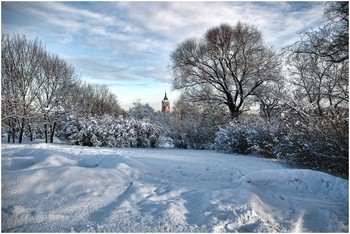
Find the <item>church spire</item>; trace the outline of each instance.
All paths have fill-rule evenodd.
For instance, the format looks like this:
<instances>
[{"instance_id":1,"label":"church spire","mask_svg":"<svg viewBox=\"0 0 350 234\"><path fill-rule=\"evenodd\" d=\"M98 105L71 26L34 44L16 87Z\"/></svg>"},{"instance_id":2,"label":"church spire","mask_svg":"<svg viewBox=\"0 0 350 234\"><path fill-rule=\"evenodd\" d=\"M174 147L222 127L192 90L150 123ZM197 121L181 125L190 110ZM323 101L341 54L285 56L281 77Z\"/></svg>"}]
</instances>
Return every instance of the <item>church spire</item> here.
<instances>
[{"instance_id":1,"label":"church spire","mask_svg":"<svg viewBox=\"0 0 350 234\"><path fill-rule=\"evenodd\" d=\"M169 113L170 111L170 103L168 99L166 91L165 90L165 95L163 100L162 101L162 112L165 113Z\"/></svg>"}]
</instances>

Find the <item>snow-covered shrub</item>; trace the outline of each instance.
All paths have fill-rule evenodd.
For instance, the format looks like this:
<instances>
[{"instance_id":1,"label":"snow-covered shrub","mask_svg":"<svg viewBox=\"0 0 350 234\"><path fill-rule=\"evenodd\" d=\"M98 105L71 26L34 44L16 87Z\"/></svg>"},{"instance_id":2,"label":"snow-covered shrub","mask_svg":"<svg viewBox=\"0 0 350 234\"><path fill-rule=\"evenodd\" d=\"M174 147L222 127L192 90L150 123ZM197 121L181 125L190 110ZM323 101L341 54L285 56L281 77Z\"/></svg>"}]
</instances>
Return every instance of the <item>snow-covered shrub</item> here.
<instances>
[{"instance_id":1,"label":"snow-covered shrub","mask_svg":"<svg viewBox=\"0 0 350 234\"><path fill-rule=\"evenodd\" d=\"M232 122L227 126L219 130L216 135L214 146L216 150L222 151L230 153L234 153L247 154L252 153L255 146L254 144L254 140L257 134L257 131L241 124L237 124Z\"/></svg>"},{"instance_id":2,"label":"snow-covered shrub","mask_svg":"<svg viewBox=\"0 0 350 234\"><path fill-rule=\"evenodd\" d=\"M132 107L130 108L128 113L130 117L140 120L145 119L153 119L155 115L154 109L147 103L143 104L139 101L135 101L137 102L134 102Z\"/></svg>"},{"instance_id":3,"label":"snow-covered shrub","mask_svg":"<svg viewBox=\"0 0 350 234\"><path fill-rule=\"evenodd\" d=\"M170 137L161 136L159 139L158 143L158 147L163 148L171 148L175 147L174 142L174 140Z\"/></svg>"},{"instance_id":4,"label":"snow-covered shrub","mask_svg":"<svg viewBox=\"0 0 350 234\"><path fill-rule=\"evenodd\" d=\"M248 142L251 142L252 146L251 148L254 153L257 153L267 158L277 158L274 154L274 148L276 144L275 137L277 126L274 126L269 123L263 120L254 123L249 126L248 127L257 134L253 134L249 136L251 137Z\"/></svg>"},{"instance_id":5,"label":"snow-covered shrub","mask_svg":"<svg viewBox=\"0 0 350 234\"><path fill-rule=\"evenodd\" d=\"M344 177L348 177L348 124L346 118L337 118L337 116L330 118L324 116L322 117L314 117L306 123L302 121L290 121L283 126L276 135L276 146L273 153L279 158L291 163L313 169L321 170L330 173L340 175Z\"/></svg>"},{"instance_id":6,"label":"snow-covered shrub","mask_svg":"<svg viewBox=\"0 0 350 234\"><path fill-rule=\"evenodd\" d=\"M92 117L80 119L68 118L62 123L59 136L62 140L66 140L73 144L87 146L125 147L156 147L162 129L157 125L145 121L132 119L118 119L108 116L104 116L99 118Z\"/></svg>"},{"instance_id":7,"label":"snow-covered shrub","mask_svg":"<svg viewBox=\"0 0 350 234\"><path fill-rule=\"evenodd\" d=\"M275 134L277 127L272 125L268 122L261 118L256 116L251 116L247 115L238 122L232 122L228 125L216 133L216 137L214 146L216 150L222 151L230 153L236 153L247 154L252 153L261 155L268 158L275 158L274 152L274 148L276 144L275 139Z\"/></svg>"},{"instance_id":8,"label":"snow-covered shrub","mask_svg":"<svg viewBox=\"0 0 350 234\"><path fill-rule=\"evenodd\" d=\"M346 111L342 113L326 113L322 116L309 116L309 118L304 120L298 116L289 117L288 119L280 119L271 124L259 118L250 117L242 119L237 123L231 123L217 132L215 142L215 149L230 153L239 153L243 154L256 153L266 157L279 159L284 161L289 164L323 171L344 177L348 177L348 157L349 153L348 119Z\"/></svg>"},{"instance_id":9,"label":"snow-covered shrub","mask_svg":"<svg viewBox=\"0 0 350 234\"><path fill-rule=\"evenodd\" d=\"M183 121L179 121L172 125L171 130L169 135L174 141L175 147L180 148L189 149L187 148L196 149L213 149L213 143L215 138L215 134L219 128L217 126L213 126L209 123L198 118L187 118Z\"/></svg>"},{"instance_id":10,"label":"snow-covered shrub","mask_svg":"<svg viewBox=\"0 0 350 234\"><path fill-rule=\"evenodd\" d=\"M229 117L225 115L224 110L220 108L213 112L213 110L208 105L192 102L189 94L182 93L177 102L174 103L171 114L173 118L170 128L169 135L174 141L175 147L182 148L207 149L213 149L213 145L215 138L215 134L219 129L220 125L228 122Z\"/></svg>"}]
</instances>

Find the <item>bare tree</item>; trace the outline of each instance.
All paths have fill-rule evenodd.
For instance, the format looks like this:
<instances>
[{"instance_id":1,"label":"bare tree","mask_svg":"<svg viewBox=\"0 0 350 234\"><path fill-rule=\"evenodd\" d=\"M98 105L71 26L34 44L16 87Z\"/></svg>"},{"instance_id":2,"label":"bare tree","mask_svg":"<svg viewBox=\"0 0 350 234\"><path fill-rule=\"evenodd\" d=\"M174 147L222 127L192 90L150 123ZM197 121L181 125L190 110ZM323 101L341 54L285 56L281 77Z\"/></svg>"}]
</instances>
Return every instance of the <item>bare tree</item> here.
<instances>
[{"instance_id":1,"label":"bare tree","mask_svg":"<svg viewBox=\"0 0 350 234\"><path fill-rule=\"evenodd\" d=\"M348 130L348 106L349 99L348 94L349 67L348 60L349 47L348 42L348 2L331 2L326 4L325 15L328 21L320 28L303 32L299 41L290 46L285 48L286 60L290 78L290 85L294 88L293 93L285 103L291 108L291 112L283 127L283 137L278 140L282 143L277 151L287 156L287 160L292 161L329 172L335 172L348 176L349 141Z\"/></svg>"},{"instance_id":2,"label":"bare tree","mask_svg":"<svg viewBox=\"0 0 350 234\"><path fill-rule=\"evenodd\" d=\"M268 87L264 87L261 89L257 89L256 95L256 99L260 104L260 116L264 117L269 123L272 123L276 118L280 118L282 114L285 110L286 106L283 102L285 94L284 95L285 89L283 80L279 81L281 82L276 82L272 84Z\"/></svg>"},{"instance_id":3,"label":"bare tree","mask_svg":"<svg viewBox=\"0 0 350 234\"><path fill-rule=\"evenodd\" d=\"M47 143L50 135L50 143L52 143L57 124L67 112L67 108L70 107L66 105L66 100L70 98L70 94L74 92L74 85L78 80L74 68L65 61L59 58L57 55L46 53L45 58L42 63L41 66L42 69L37 83L41 88L41 92L37 96L38 104L38 108L43 118L45 138L45 142ZM70 105L71 105L74 100L71 100Z\"/></svg>"},{"instance_id":4,"label":"bare tree","mask_svg":"<svg viewBox=\"0 0 350 234\"><path fill-rule=\"evenodd\" d=\"M239 22L234 26L223 24L207 31L203 38L199 39L188 39L181 43L171 55L171 67L174 78L173 83L174 89L184 90L191 99L192 102L199 103L208 103L215 108L225 106L228 108L231 118L235 118L239 116L245 108L252 96L254 96L258 88L266 87L280 79L280 73L281 67L279 56L271 49L265 46L260 32L254 26Z\"/></svg>"},{"instance_id":5,"label":"bare tree","mask_svg":"<svg viewBox=\"0 0 350 234\"><path fill-rule=\"evenodd\" d=\"M12 128L13 140L14 142L16 124L19 130L19 143L22 143L25 124L30 121L33 114L33 104L39 91L35 86L36 79L40 73L40 68L44 53L44 48L38 40L27 40L24 36L16 35L10 37L6 35L2 37L2 107L3 113L2 124L7 124Z\"/></svg>"},{"instance_id":6,"label":"bare tree","mask_svg":"<svg viewBox=\"0 0 350 234\"><path fill-rule=\"evenodd\" d=\"M348 2L328 2L325 11L325 15L328 20L326 24L314 31L306 31L302 33L299 41L285 49L287 56L287 64L292 83L296 88L292 105L299 105L300 109L304 109L313 110L318 116L322 116L326 110L347 106L349 100L348 91L348 55L349 51L348 40Z\"/></svg>"},{"instance_id":7,"label":"bare tree","mask_svg":"<svg viewBox=\"0 0 350 234\"><path fill-rule=\"evenodd\" d=\"M339 1L337 2L327 2L325 12L324 14L328 22L318 29L314 30L307 30L301 34L301 40L297 42L292 46L289 46L297 53L304 53L316 55L325 58L328 62L337 63L341 63L348 60L349 56L349 1Z\"/></svg>"},{"instance_id":8,"label":"bare tree","mask_svg":"<svg viewBox=\"0 0 350 234\"><path fill-rule=\"evenodd\" d=\"M87 84L83 84L80 88L80 107L84 115L95 116L101 116L105 114L116 116L121 115L123 111L119 103L117 96L111 92L107 85Z\"/></svg>"},{"instance_id":9,"label":"bare tree","mask_svg":"<svg viewBox=\"0 0 350 234\"><path fill-rule=\"evenodd\" d=\"M296 87L294 94L296 102L303 106L305 109L314 110L317 115L322 116L324 111L330 107L334 109L338 108L338 107L348 103L348 75L347 62L345 61L341 63L333 63L324 58L314 54L305 54L293 53L288 57L289 71L292 84Z\"/></svg>"},{"instance_id":10,"label":"bare tree","mask_svg":"<svg viewBox=\"0 0 350 234\"><path fill-rule=\"evenodd\" d=\"M111 114L109 115L117 116L121 114L121 110L118 99L117 99L116 95L111 92L107 85L99 85L97 86L96 87L96 98L95 103L96 113L101 116L105 114Z\"/></svg>"}]
</instances>

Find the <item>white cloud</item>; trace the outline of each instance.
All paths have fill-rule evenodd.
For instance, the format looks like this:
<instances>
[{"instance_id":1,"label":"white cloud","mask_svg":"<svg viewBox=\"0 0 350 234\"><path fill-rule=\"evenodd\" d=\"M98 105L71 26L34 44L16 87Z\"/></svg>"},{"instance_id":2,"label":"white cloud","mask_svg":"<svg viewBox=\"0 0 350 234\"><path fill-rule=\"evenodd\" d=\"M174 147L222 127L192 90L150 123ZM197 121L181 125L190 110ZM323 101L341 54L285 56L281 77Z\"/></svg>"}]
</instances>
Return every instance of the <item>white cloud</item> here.
<instances>
[{"instance_id":1,"label":"white cloud","mask_svg":"<svg viewBox=\"0 0 350 234\"><path fill-rule=\"evenodd\" d=\"M199 37L203 35L206 30L223 22L227 23L234 24L238 21L243 21L255 25L263 32L265 39L268 43L277 47L277 49L292 37L309 25L314 25L319 22L323 14L323 5L318 3L299 3L299 4L287 2L163 2L161 3L130 2L117 4L117 6L122 8L133 19L129 21L135 24L143 25L147 31L166 37L167 39L177 43L189 37Z\"/></svg>"},{"instance_id":2,"label":"white cloud","mask_svg":"<svg viewBox=\"0 0 350 234\"><path fill-rule=\"evenodd\" d=\"M210 28L223 23L235 24L238 20L253 24L262 32L266 42L277 49L293 42L299 37L297 33L307 27L314 27L322 21L324 4L315 2L230 2L68 2L2 2L2 30L6 33L24 33L32 37L37 37L45 43L48 49L68 59L83 76L93 81L114 84L127 81L131 84L140 85L132 82L148 80L150 83L170 89L170 83L171 77L167 67L169 63L169 55L175 49L177 44L189 37L201 37Z\"/></svg>"}]
</instances>

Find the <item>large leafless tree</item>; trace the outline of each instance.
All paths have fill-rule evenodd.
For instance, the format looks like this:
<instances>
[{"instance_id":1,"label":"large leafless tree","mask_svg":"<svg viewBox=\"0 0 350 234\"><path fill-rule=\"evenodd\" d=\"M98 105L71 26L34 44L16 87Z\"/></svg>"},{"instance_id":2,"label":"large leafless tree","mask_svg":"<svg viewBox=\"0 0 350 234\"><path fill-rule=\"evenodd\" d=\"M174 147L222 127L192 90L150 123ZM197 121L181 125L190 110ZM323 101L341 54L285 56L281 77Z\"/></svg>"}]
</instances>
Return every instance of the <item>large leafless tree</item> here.
<instances>
[{"instance_id":1,"label":"large leafless tree","mask_svg":"<svg viewBox=\"0 0 350 234\"><path fill-rule=\"evenodd\" d=\"M191 38L186 40L180 44L171 55L171 69L174 77L173 84L174 89L183 90L193 103L204 103L215 108L220 108L226 106L231 118L237 118L245 109L249 101L257 94L258 88L260 90L281 79L281 66L279 57L272 49L267 47L264 43L261 32L251 25L240 22L233 26L225 24L209 29L206 33L203 38L197 39Z\"/></svg>"}]
</instances>

